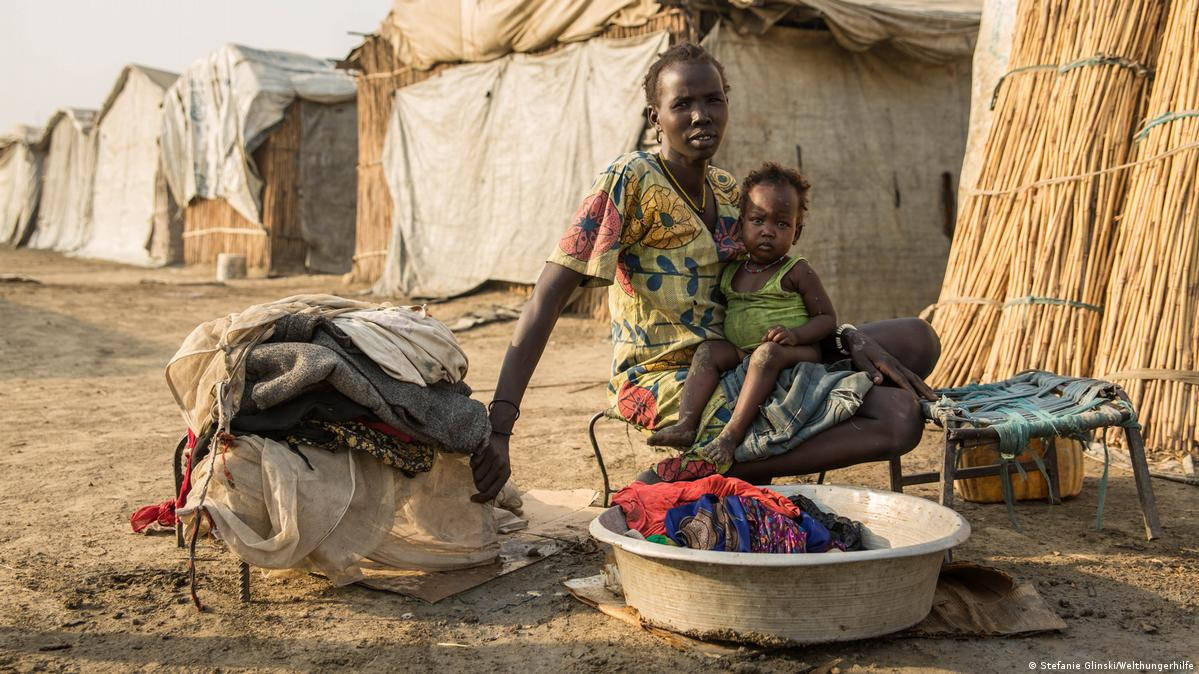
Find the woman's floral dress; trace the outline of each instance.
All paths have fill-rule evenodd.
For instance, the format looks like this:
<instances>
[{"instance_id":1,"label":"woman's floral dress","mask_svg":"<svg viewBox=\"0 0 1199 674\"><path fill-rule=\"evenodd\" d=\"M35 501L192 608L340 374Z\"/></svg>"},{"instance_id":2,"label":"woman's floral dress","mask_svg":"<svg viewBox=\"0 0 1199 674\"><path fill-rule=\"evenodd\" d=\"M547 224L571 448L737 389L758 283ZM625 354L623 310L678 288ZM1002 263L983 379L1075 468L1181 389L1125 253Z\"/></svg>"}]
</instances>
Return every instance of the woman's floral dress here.
<instances>
[{"instance_id":1,"label":"woman's floral dress","mask_svg":"<svg viewBox=\"0 0 1199 674\"><path fill-rule=\"evenodd\" d=\"M619 157L599 176L549 261L587 275L584 286L608 286L614 357L608 392L611 413L643 429L655 429L677 422L682 384L697 346L707 339L723 339L724 303L717 284L722 265L744 252L737 236L739 189L733 176L717 167L709 167L708 180L716 196L718 217L714 232L710 232L674 189L652 153L634 152Z\"/></svg>"}]
</instances>

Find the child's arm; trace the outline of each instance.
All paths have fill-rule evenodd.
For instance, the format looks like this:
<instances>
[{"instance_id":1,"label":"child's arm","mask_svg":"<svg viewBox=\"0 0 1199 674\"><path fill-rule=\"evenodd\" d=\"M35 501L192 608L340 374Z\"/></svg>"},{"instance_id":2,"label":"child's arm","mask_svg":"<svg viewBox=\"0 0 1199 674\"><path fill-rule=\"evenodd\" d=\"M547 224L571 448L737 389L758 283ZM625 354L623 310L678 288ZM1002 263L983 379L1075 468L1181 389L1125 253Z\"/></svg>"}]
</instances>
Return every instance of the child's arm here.
<instances>
[{"instance_id":1,"label":"child's arm","mask_svg":"<svg viewBox=\"0 0 1199 674\"><path fill-rule=\"evenodd\" d=\"M777 326L769 331L763 341L772 341L786 345L806 345L815 344L826 338L835 330L837 323L834 308L819 278L806 260L799 260L783 279L781 284L784 289L799 293L803 299L809 315L809 322L797 328L788 329Z\"/></svg>"}]
</instances>

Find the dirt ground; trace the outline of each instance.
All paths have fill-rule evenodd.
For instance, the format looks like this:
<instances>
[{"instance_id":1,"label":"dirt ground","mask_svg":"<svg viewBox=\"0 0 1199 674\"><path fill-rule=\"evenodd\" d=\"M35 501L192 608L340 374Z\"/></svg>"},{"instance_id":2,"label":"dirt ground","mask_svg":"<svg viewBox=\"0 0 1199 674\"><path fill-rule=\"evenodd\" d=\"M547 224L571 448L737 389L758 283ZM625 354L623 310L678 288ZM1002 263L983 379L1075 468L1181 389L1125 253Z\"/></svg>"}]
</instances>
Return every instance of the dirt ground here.
<instances>
[{"instance_id":1,"label":"dirt ground","mask_svg":"<svg viewBox=\"0 0 1199 674\"><path fill-rule=\"evenodd\" d=\"M144 270L32 251L0 249L0 273L33 277L41 283L0 282L0 640L0 671L183 670L663 670L796 672L834 663L839 670L1029 671L1029 662L1195 661L1199 653L1199 488L1153 480L1166 535L1158 541L1145 542L1131 475L1113 468L1103 531L1091 530L1101 466L1089 462L1084 493L1058 507L1026 502L1017 509L1026 533L1013 530L1002 506L960 505L974 532L955 557L992 565L1032 581L1070 626L1062 633L1015 639L887 639L717 658L672 648L584 606L562 593L561 580L598 573L603 554L585 545L434 605L354 586L335 589L320 577L256 578L253 603L237 601L235 557L209 546L200 554L200 594L210 609L199 615L186 599L185 557L170 534L131 534L127 517L137 507L171 497L170 453L184 428L161 375L166 361L195 324L246 306L301 292L360 293L336 277L317 276L207 284L208 271L189 269ZM603 405L602 385L611 354L604 326L581 318L564 318L533 381L512 445L513 476L523 488L597 487L600 482L584 430L589 416ZM487 401L512 327L511 323L488 325L459 336L472 361L468 383ZM655 453L617 423L599 425L619 485L655 460ZM518 302L514 295L486 292L432 307L444 321L481 306ZM887 487L885 463L832 472L829 482ZM930 430L921 446L905 460L905 470L930 469L939 459L937 435ZM932 499L937 487L926 485L909 491Z\"/></svg>"}]
</instances>

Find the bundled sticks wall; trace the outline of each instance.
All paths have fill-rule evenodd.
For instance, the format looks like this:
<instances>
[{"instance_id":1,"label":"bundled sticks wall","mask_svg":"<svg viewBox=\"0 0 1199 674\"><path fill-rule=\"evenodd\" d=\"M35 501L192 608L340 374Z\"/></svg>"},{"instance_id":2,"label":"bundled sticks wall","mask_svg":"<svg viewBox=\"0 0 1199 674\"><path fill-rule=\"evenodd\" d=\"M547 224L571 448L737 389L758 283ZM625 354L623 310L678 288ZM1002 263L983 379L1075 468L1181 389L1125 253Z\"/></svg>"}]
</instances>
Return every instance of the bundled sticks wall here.
<instances>
[{"instance_id":1,"label":"bundled sticks wall","mask_svg":"<svg viewBox=\"0 0 1199 674\"><path fill-rule=\"evenodd\" d=\"M997 86L996 112L977 183L961 211L940 300L932 319L944 346L941 362L929 379L940 386L995 379L1032 366L1073 375L1089 374L1110 266L1114 217L1120 207L1126 172L1118 167L1127 160L1132 132L1142 112L1147 76L1154 62L1165 5L1164 0L1100 0L1096 2L1029 0L1020 3L1009 71Z\"/></svg>"},{"instance_id":2,"label":"bundled sticks wall","mask_svg":"<svg viewBox=\"0 0 1199 674\"><path fill-rule=\"evenodd\" d=\"M1199 112L1199 0L1172 0L1144 123L1134 142L1136 164L1131 169L1128 194L1123 210L1095 366L1095 375L1122 384L1138 411L1148 448L1176 456L1186 451L1199 451L1199 370L1195 359L1199 349Z\"/></svg>"}]
</instances>

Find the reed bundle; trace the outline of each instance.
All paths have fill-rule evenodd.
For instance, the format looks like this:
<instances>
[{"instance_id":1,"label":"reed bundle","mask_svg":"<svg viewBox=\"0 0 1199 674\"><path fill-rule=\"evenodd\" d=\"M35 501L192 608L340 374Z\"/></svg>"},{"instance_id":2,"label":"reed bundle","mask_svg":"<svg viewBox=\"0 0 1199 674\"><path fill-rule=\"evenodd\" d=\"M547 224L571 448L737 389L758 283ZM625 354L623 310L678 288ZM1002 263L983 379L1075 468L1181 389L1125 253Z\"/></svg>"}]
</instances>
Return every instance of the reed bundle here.
<instances>
[{"instance_id":1,"label":"reed bundle","mask_svg":"<svg viewBox=\"0 0 1199 674\"><path fill-rule=\"evenodd\" d=\"M251 222L222 199L194 199L184 211L183 254L185 264L213 264L221 253L244 254L247 259L247 267L257 275L279 274L304 270L308 246L303 239L299 209L299 152L302 130L300 102L296 100L285 112L284 121L271 131L260 147L253 152L254 159L264 183L261 213L262 226Z\"/></svg>"},{"instance_id":2,"label":"reed bundle","mask_svg":"<svg viewBox=\"0 0 1199 674\"><path fill-rule=\"evenodd\" d=\"M1132 169L1117 243L1095 368L1097 376L1122 384L1138 412L1147 448L1161 455L1180 456L1183 452L1199 450L1199 373L1195 357L1199 350L1199 184L1199 18L1199 0L1172 0L1144 123L1135 143L1136 164Z\"/></svg>"},{"instance_id":3,"label":"reed bundle","mask_svg":"<svg viewBox=\"0 0 1199 674\"><path fill-rule=\"evenodd\" d=\"M1127 155L1133 122L1141 104L1147 62L1151 64L1164 4L1161 0L1100 0L1096 2L1023 0L1019 6L1008 73L997 83L996 113L984 148L981 172L960 213L940 298L931 320L943 343L942 358L929 380L937 386L956 386L983 379L1009 364L991 360L993 345L1004 323L1000 351L1027 360L1028 343L1036 343L1038 364L1053 369L1059 362L1044 355L1050 346L1068 353L1078 347L1068 341L1069 331L1032 330L1048 308L1064 315L1049 324L1069 328L1081 310L1059 289L1067 285L1077 294L1094 277L1102 289L1107 269L1102 260L1094 260L1094 238L1110 237L1110 223L1119 201L1120 173L1107 171ZM1030 330L1032 338L1023 337L1020 330Z\"/></svg>"},{"instance_id":4,"label":"reed bundle","mask_svg":"<svg viewBox=\"0 0 1199 674\"><path fill-rule=\"evenodd\" d=\"M1059 44L1054 63L1069 64L1059 68L1049 95L1046 136L1049 146L1041 164L1041 178L1048 181L1036 188L1021 218L1010 225L1011 254L1006 294L984 380L1004 379L1031 367L1071 376L1090 376L1097 344L1105 296L1113 258L1116 217L1125 195L1128 170L1115 168L1128 163L1134 129L1143 111L1151 66L1155 60L1166 3L1159 0L1113 0L1101 8L1080 1L1066 4L1067 25L1078 26L1071 42Z\"/></svg>"},{"instance_id":5,"label":"reed bundle","mask_svg":"<svg viewBox=\"0 0 1199 674\"><path fill-rule=\"evenodd\" d=\"M358 201L355 254L347 282L372 283L381 276L386 262L392 224L393 206L382 163L383 148L390 119L395 92L399 89L423 81L456 64L439 64L428 70L416 70L399 61L390 42L383 36L371 35L357 48L350 59L358 71ZM667 31L672 44L682 39L694 38L685 13L677 9L665 9L640 26L608 26L597 38L626 38ZM609 319L606 288L581 289L566 307L565 312L591 316L606 323ZM561 49L564 45L558 43L532 53L547 54ZM563 221L563 232L569 223Z\"/></svg>"}]
</instances>

